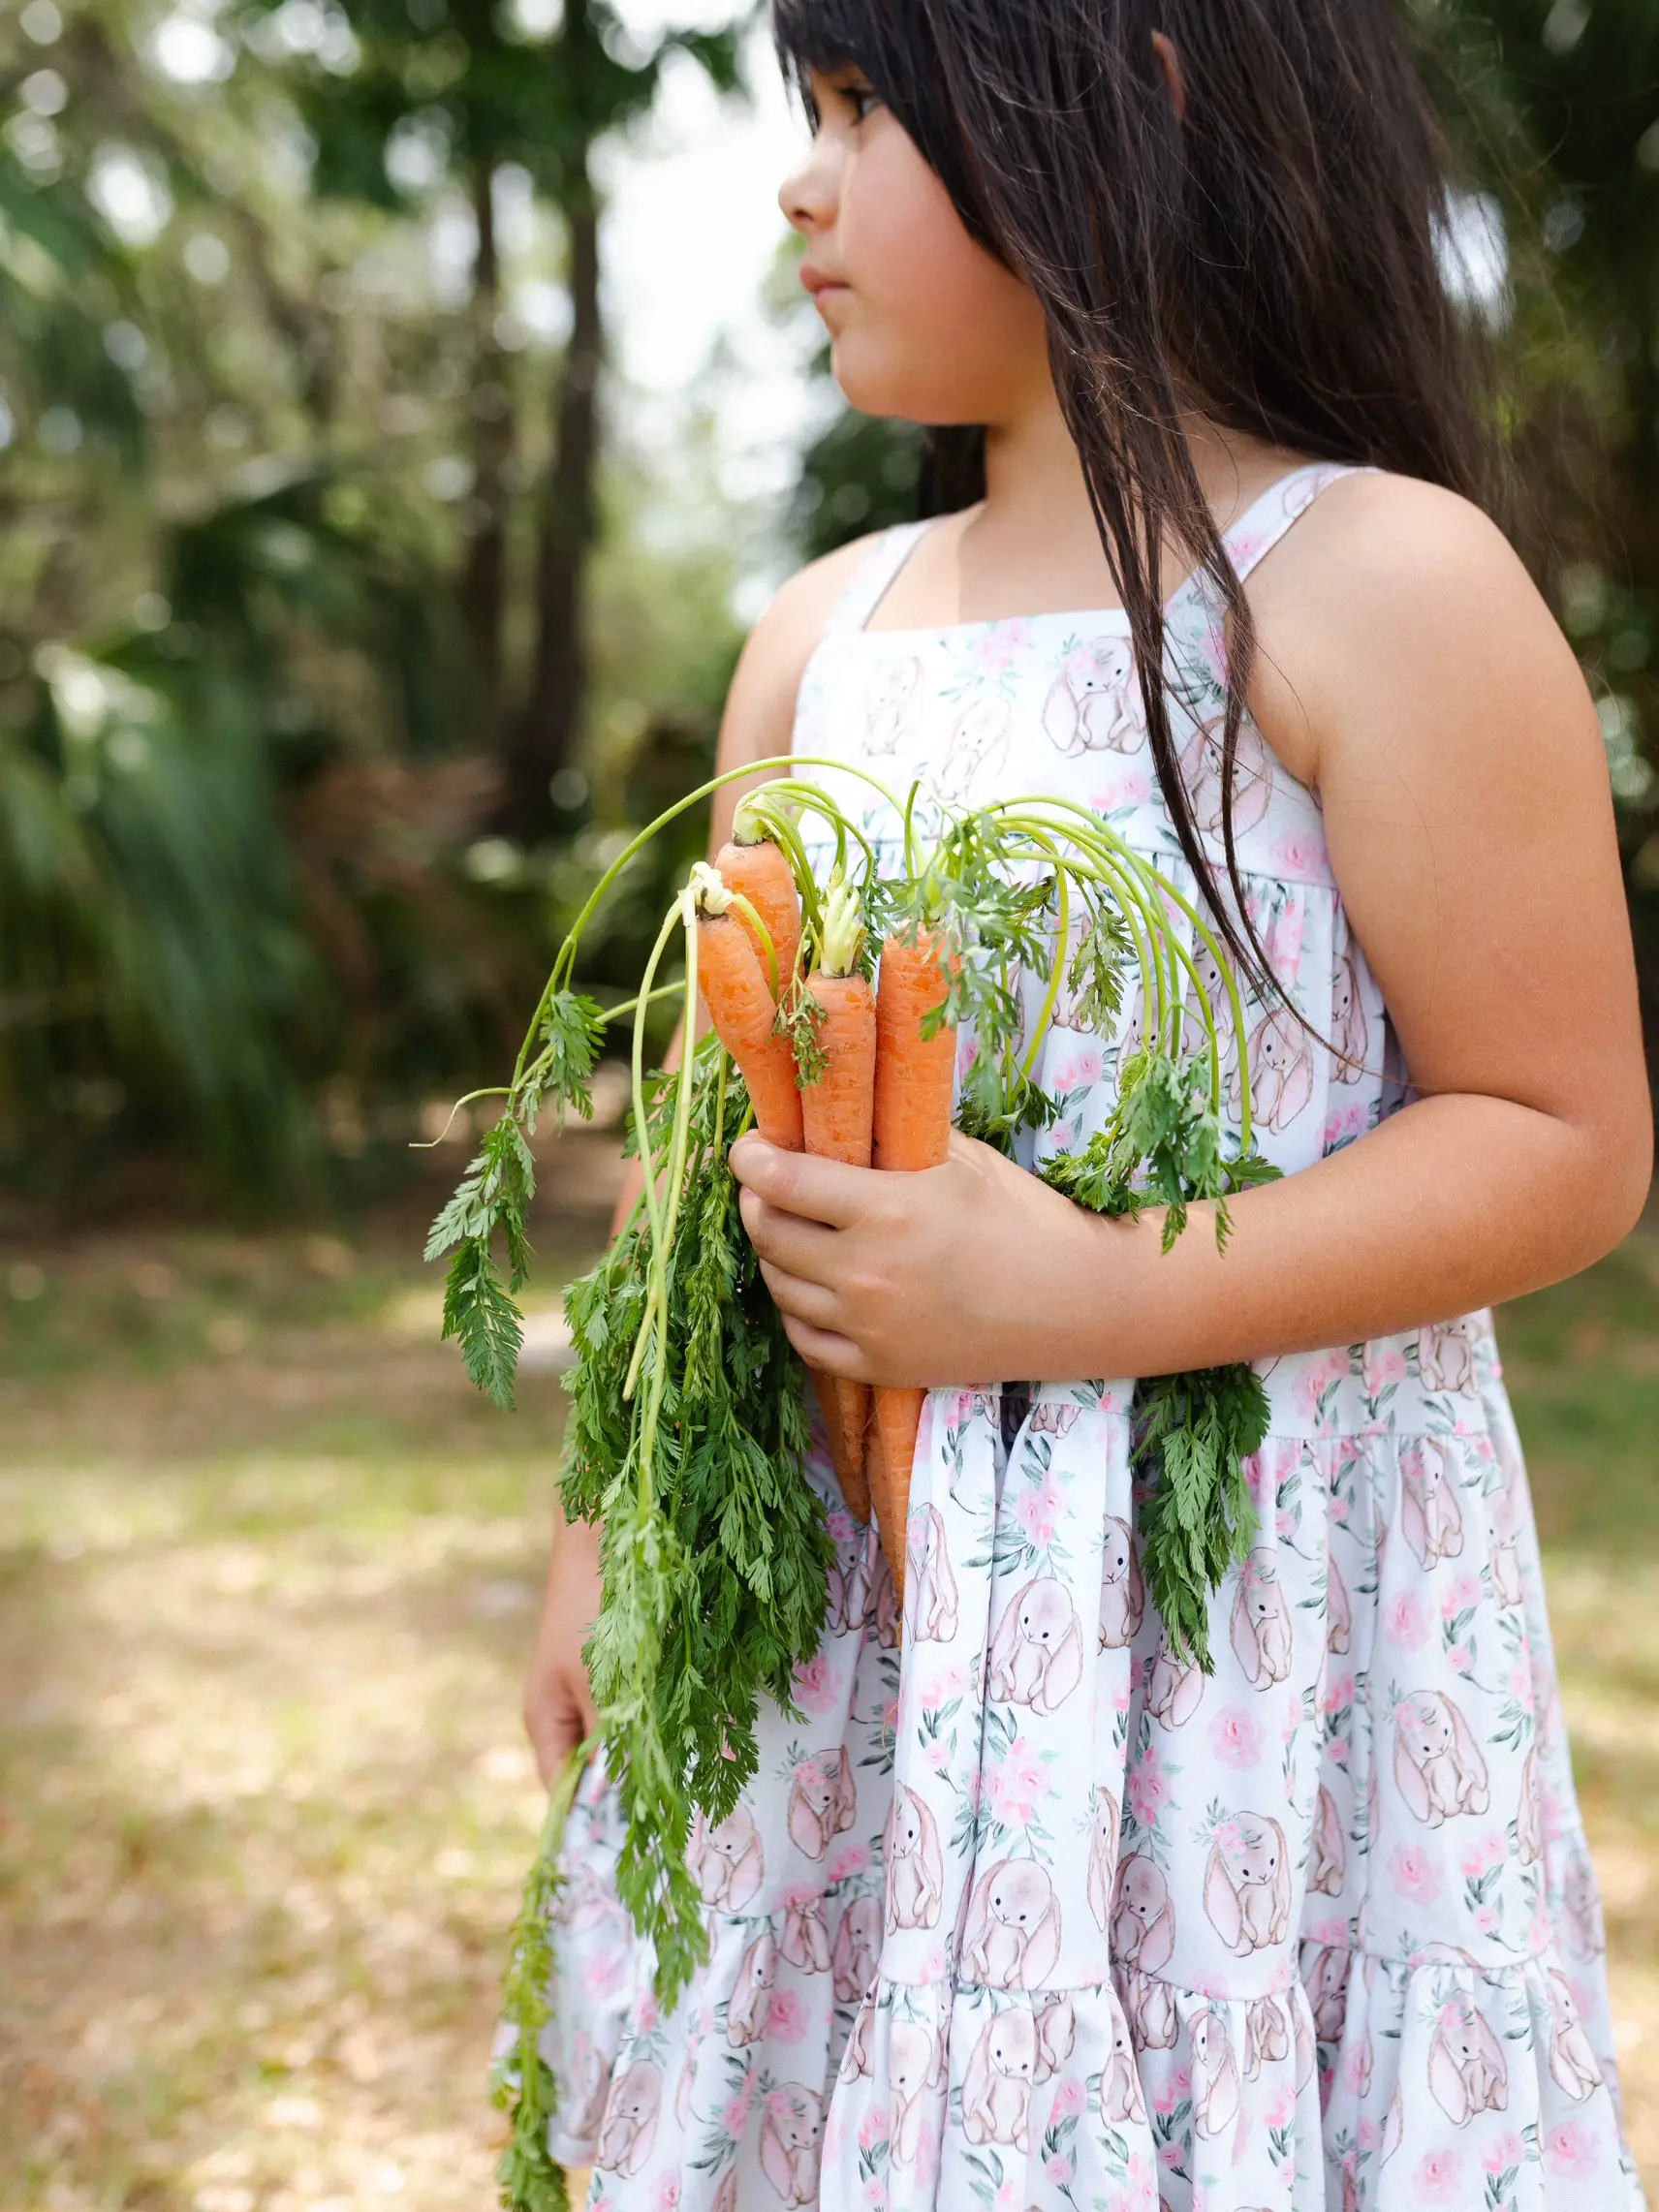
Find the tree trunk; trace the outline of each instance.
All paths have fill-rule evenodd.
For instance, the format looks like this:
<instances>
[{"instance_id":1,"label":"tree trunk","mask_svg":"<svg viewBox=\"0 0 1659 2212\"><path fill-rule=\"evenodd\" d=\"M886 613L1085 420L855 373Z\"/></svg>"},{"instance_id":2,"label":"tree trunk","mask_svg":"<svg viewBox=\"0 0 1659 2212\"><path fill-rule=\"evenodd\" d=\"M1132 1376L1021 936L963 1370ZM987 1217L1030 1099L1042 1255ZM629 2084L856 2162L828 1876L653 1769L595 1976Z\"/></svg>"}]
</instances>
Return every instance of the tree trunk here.
<instances>
[{"instance_id":1,"label":"tree trunk","mask_svg":"<svg viewBox=\"0 0 1659 2212\"><path fill-rule=\"evenodd\" d=\"M498 740L502 645L506 582L506 496L502 478L514 447L514 425L503 355L494 334L499 306L499 267L493 210L491 165L480 161L473 178L473 202L478 239L473 284L474 377L471 406L474 483L471 504L472 530L459 586L459 605L479 687L475 737L482 748L493 750Z\"/></svg>"},{"instance_id":2,"label":"tree trunk","mask_svg":"<svg viewBox=\"0 0 1659 2212\"><path fill-rule=\"evenodd\" d=\"M595 481L598 441L597 389L603 344L599 285L598 214L584 145L570 163L561 199L568 229L573 328L553 393L555 449L543 487L536 556L534 658L524 706L507 749L507 780L497 826L507 834L526 844L546 835L554 824L549 782L566 763L580 726L588 674L583 631L585 567L597 528Z\"/></svg>"}]
</instances>

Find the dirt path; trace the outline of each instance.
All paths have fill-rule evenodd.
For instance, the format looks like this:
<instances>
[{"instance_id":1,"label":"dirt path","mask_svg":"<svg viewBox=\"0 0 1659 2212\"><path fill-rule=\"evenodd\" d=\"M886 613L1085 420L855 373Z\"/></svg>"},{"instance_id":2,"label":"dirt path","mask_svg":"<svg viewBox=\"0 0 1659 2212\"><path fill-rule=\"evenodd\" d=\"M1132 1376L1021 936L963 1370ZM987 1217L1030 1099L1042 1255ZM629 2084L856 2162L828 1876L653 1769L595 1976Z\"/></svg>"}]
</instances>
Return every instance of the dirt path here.
<instances>
[{"instance_id":1,"label":"dirt path","mask_svg":"<svg viewBox=\"0 0 1659 2212\"><path fill-rule=\"evenodd\" d=\"M533 1618L561 1396L552 1374L530 1377L515 1420L480 1405L434 1334L435 1293L405 1242L153 1236L0 1258L0 2212L468 2212L490 2205L498 2125L483 2092L502 1943L541 1808L516 1719L520 1663ZM1569 1709L1609 1905L1628 2103L1643 2164L1659 2181L1659 1573L1595 1531L1659 1532L1658 1274L1644 1246L1628 1269L1518 1311L1507 1334L1534 1449ZM595 1213L548 1219L543 1281L550 1287L598 1237Z\"/></svg>"}]
</instances>

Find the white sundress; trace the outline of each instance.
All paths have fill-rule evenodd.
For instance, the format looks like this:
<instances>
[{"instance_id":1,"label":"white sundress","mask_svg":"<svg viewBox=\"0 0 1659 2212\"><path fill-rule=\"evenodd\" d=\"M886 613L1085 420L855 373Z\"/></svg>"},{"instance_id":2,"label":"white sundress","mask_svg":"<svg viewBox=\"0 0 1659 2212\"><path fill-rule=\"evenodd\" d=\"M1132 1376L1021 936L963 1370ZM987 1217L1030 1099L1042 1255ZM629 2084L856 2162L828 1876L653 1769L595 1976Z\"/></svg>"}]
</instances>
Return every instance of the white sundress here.
<instances>
[{"instance_id":1,"label":"white sundress","mask_svg":"<svg viewBox=\"0 0 1659 2212\"><path fill-rule=\"evenodd\" d=\"M596 1769L573 1811L558 1925L555 2156L594 2169L590 2212L1632 2212L1643 2196L1622 2137L1605 1983L1602 1916L1571 1781L1527 1486L1487 1315L1380 1341L1262 1362L1272 1429L1250 1473L1261 1533L1211 1608L1212 1678L1176 1663L1145 1600L1136 1553L1128 1380L1045 1381L1028 1392L936 1389L926 1398L913 1481L903 1642L877 1540L846 1515L821 1454L808 1471L829 1501L839 1559L823 1647L797 1678L801 1719L763 1718L761 1770L734 1817L692 1846L712 1934L711 1960L669 2018L609 1879L617 1842L614 1797ZM923 525L877 537L828 628L800 688L795 746L958 803L1045 791L1088 806L1186 885L1151 765L1123 613L1055 614L899 633L865 626ZM1246 726L1236 787L1237 853L1259 937L1325 1049L1280 1013L1248 1005L1246 1042L1264 1150L1288 1172L1362 1137L1410 1095L1386 1013L1330 875L1319 808ZM1168 608L1176 735L1200 825L1218 850L1222 641L1209 595L1189 583ZM1133 1004L1111 1038L1082 1033L1062 1002L1039 1073L1061 1113L1044 1147L1077 1145L1106 1119ZM1281 481L1229 535L1242 576L1342 470L1321 466ZM881 833L893 827L855 779L807 768Z\"/></svg>"}]
</instances>

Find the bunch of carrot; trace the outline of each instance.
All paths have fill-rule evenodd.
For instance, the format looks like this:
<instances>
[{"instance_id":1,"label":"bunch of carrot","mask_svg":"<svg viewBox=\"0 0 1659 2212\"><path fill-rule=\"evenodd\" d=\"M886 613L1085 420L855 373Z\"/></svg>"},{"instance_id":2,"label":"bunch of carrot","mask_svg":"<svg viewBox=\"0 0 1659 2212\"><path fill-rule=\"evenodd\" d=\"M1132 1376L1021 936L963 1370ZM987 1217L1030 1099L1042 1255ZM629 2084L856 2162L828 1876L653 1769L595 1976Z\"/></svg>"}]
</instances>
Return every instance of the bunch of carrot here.
<instances>
[{"instance_id":1,"label":"bunch of carrot","mask_svg":"<svg viewBox=\"0 0 1659 2212\"><path fill-rule=\"evenodd\" d=\"M794 870L775 841L738 833L697 877L700 984L714 1029L748 1085L760 1133L774 1145L855 1166L910 1173L940 1166L949 1154L956 1029L940 1015L950 988L943 945L929 932L885 938L874 992L865 971L865 932L859 893L839 877L831 885L815 931L804 936ZM889 1563L902 1598L908 1497L923 1394L919 1388L880 1388L814 1374L837 1477L850 1511L865 1522L873 1506Z\"/></svg>"}]
</instances>

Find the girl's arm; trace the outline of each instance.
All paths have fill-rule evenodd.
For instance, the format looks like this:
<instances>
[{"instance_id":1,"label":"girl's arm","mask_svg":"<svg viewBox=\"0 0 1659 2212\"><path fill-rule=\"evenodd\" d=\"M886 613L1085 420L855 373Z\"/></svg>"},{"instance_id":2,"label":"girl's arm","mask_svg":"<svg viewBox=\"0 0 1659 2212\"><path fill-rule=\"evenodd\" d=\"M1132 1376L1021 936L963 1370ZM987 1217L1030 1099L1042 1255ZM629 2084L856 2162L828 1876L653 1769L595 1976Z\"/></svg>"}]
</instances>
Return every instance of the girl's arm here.
<instances>
[{"instance_id":1,"label":"girl's arm","mask_svg":"<svg viewBox=\"0 0 1659 2212\"><path fill-rule=\"evenodd\" d=\"M1383 1336L1512 1297L1579 1270L1614 1245L1640 1215L1651 1172L1651 1128L1632 959L1599 725L1572 654L1512 552L1490 524L1452 494L1379 476L1333 486L1259 570L1250 589L1264 643L1253 703L1286 767L1320 791L1332 863L1348 914L1387 1000L1421 1098L1366 1137L1298 1174L1236 1199L1226 1256L1198 1218L1167 1257L1154 1214L1132 1224L1089 1217L986 1149L959 1140L949 1165L925 1175L891 1178L778 1155L747 1138L733 1160L748 1188L744 1213L795 1341L815 1365L886 1384L1162 1373Z\"/></svg>"},{"instance_id":2,"label":"girl's arm","mask_svg":"<svg viewBox=\"0 0 1659 2212\"><path fill-rule=\"evenodd\" d=\"M755 628L740 657L726 702L718 743L716 773L790 751L795 704L804 668L833 603L864 547L861 542L809 566L784 586ZM525 1681L523 1718L543 1780L549 1784L570 1751L594 1729L594 1711L580 1653L600 1607L599 1527L566 1522L555 1497L553 1540L542 1613ZM710 858L730 837L733 815L745 784L735 784L715 794ZM639 1163L630 1166L612 1220L612 1237L626 1222L642 1188ZM676 1031L666 1064L676 1066L681 1041Z\"/></svg>"}]
</instances>

